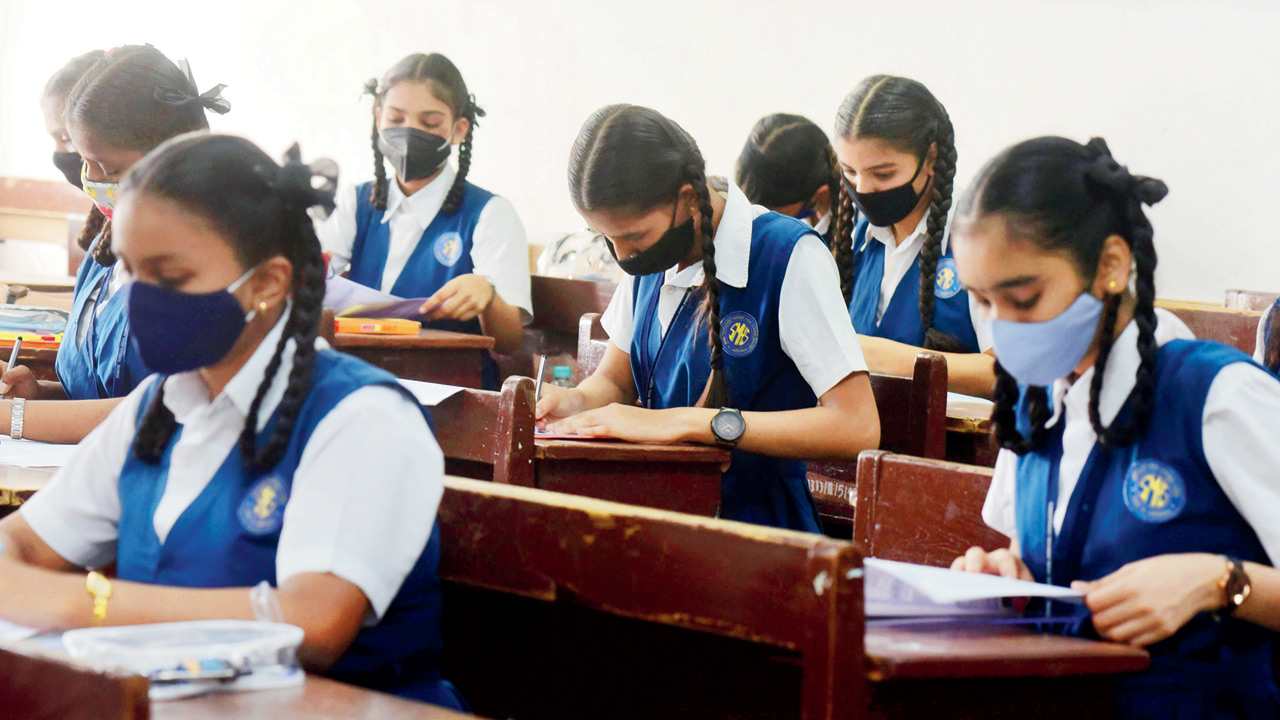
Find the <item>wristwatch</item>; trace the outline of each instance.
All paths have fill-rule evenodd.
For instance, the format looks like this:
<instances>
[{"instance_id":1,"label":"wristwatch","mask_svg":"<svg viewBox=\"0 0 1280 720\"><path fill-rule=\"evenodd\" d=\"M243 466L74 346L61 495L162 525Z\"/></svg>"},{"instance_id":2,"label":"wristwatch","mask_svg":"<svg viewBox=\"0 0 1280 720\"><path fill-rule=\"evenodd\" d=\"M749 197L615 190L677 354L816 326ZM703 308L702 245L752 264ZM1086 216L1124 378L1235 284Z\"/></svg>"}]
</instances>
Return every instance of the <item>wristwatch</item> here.
<instances>
[{"instance_id":1,"label":"wristwatch","mask_svg":"<svg viewBox=\"0 0 1280 720\"><path fill-rule=\"evenodd\" d=\"M1252 591L1251 582L1244 568L1243 562L1237 558L1228 556L1223 556L1227 563L1227 571L1217 585L1224 593L1224 604L1219 612L1225 616L1231 616L1248 598Z\"/></svg>"},{"instance_id":2,"label":"wristwatch","mask_svg":"<svg viewBox=\"0 0 1280 720\"><path fill-rule=\"evenodd\" d=\"M722 407L712 419L710 424L711 430L719 446L729 448L735 448L745 432L745 420L740 410Z\"/></svg>"},{"instance_id":3,"label":"wristwatch","mask_svg":"<svg viewBox=\"0 0 1280 720\"><path fill-rule=\"evenodd\" d=\"M23 437L25 408L25 398L13 398L11 402L10 437L15 440L21 440Z\"/></svg>"}]
</instances>

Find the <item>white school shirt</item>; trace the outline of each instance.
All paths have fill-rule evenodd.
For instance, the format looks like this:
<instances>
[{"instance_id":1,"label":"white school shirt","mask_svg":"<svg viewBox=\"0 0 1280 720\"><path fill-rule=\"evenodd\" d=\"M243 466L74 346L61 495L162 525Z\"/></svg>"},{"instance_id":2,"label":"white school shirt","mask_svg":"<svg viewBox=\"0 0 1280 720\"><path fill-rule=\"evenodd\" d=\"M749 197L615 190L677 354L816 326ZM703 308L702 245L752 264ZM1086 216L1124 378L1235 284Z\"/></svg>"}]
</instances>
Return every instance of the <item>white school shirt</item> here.
<instances>
[{"instance_id":1,"label":"white school shirt","mask_svg":"<svg viewBox=\"0 0 1280 720\"><path fill-rule=\"evenodd\" d=\"M358 389L337 404L318 424L307 442L294 476L276 554L277 583L303 572L332 573L358 586L369 601L374 619L384 613L428 542L443 489L443 457L417 405L393 388L374 386ZM119 475L136 433L136 418L143 393L158 376L152 376L129 394L81 444L51 482L20 508L23 516L40 537L65 560L80 567L103 567L115 557L121 508L118 492ZM210 401L206 385L195 371L169 377L162 398L184 430L173 448L167 483L153 516L154 529L162 543L184 510L199 496L237 443L251 402L282 332L287 313L218 396ZM284 394L295 348L291 340L259 414L259 431L265 426Z\"/></svg>"},{"instance_id":2,"label":"white school shirt","mask_svg":"<svg viewBox=\"0 0 1280 720\"><path fill-rule=\"evenodd\" d=\"M1270 556L1280 558L1280 480L1274 469L1280 466L1280 446L1274 440L1274 428L1280 416L1280 382L1251 364L1235 363L1223 368L1210 385L1203 416L1203 447L1209 467L1230 501L1254 530ZM1054 426L1066 411L1062 461L1059 466L1059 492L1054 519L1055 530L1061 530L1070 500L1096 438L1088 417L1090 386L1094 371L1092 367L1071 384L1061 378L1052 387L1055 411L1047 426ZM1104 425L1112 422L1134 388L1139 361L1136 323L1131 322L1116 340L1107 365L1099 401L1099 413ZM982 513L985 523L1011 538L1016 537L1015 495L1017 454L1001 449ZM1174 339L1193 339L1191 331L1172 314L1159 308L1156 340L1160 346ZM1160 412L1158 397L1154 412Z\"/></svg>"},{"instance_id":3,"label":"white school shirt","mask_svg":"<svg viewBox=\"0 0 1280 720\"><path fill-rule=\"evenodd\" d=\"M475 273L489 280L504 301L521 309L527 322L532 319L528 243L525 230L512 204L505 198L495 195L484 206L475 224L471 254ZM457 174L452 164L446 164L440 175L419 191L406 197L393 177L388 178L387 208L380 221L390 224L389 249L382 277L382 291L389 294L425 231L440 211ZM349 186L339 193L334 212L315 227L323 249L331 254L330 271L338 274L350 268L357 231L357 186Z\"/></svg>"},{"instance_id":4,"label":"white school shirt","mask_svg":"<svg viewBox=\"0 0 1280 720\"><path fill-rule=\"evenodd\" d=\"M892 228L868 225L864 242L878 241L885 246L884 268L876 317L877 324L881 321L894 294L919 255L927 236L927 212L908 237L901 244L896 241ZM972 295L968 295L971 322L981 351L985 352L992 347L990 324L983 310ZM941 243L940 251L944 254L949 246L949 223Z\"/></svg>"},{"instance_id":5,"label":"white school shirt","mask_svg":"<svg viewBox=\"0 0 1280 720\"><path fill-rule=\"evenodd\" d=\"M815 394L820 397L850 374L868 369L841 293L838 272L832 255L816 235L806 234L796 245L789 260L781 288L778 311L781 349L791 359ZM769 210L761 206L752 206L737 185L729 182L725 208L713 238L718 280L738 289L747 286L753 220ZM629 277L618 285L600 321L613 344L629 355L634 326L633 308L634 281ZM682 270L667 269L659 297L658 318L664 337L687 289L701 287L704 275L700 261Z\"/></svg>"}]
</instances>

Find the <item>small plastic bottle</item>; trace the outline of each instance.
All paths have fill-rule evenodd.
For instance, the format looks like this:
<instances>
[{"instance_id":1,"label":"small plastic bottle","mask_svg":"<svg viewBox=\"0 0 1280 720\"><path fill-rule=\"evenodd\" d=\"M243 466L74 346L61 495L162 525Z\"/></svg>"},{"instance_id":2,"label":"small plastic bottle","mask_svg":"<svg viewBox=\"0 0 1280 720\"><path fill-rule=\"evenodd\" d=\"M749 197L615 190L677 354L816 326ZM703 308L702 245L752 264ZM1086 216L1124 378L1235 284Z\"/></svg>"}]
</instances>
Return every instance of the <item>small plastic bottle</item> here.
<instances>
[{"instance_id":1,"label":"small plastic bottle","mask_svg":"<svg viewBox=\"0 0 1280 720\"><path fill-rule=\"evenodd\" d=\"M573 388L572 377L572 368L567 365L557 365L553 367L553 377L552 384L560 387Z\"/></svg>"}]
</instances>

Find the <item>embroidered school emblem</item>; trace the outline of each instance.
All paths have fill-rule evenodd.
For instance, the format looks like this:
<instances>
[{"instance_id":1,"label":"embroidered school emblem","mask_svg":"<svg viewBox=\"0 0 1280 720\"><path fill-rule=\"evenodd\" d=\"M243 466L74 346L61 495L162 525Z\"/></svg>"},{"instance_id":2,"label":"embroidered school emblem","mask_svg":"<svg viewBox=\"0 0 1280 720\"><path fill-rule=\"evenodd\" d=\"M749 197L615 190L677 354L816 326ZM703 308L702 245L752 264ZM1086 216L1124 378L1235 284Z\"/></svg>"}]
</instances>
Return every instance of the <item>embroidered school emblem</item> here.
<instances>
[{"instance_id":1,"label":"embroidered school emblem","mask_svg":"<svg viewBox=\"0 0 1280 720\"><path fill-rule=\"evenodd\" d=\"M941 258L938 262L935 277L935 296L944 299L950 299L963 290L963 286L959 280L955 262L953 258Z\"/></svg>"},{"instance_id":2,"label":"embroidered school emblem","mask_svg":"<svg viewBox=\"0 0 1280 720\"><path fill-rule=\"evenodd\" d=\"M1186 503L1186 491L1184 482L1176 470L1158 461L1144 460L1130 466L1123 485L1123 499L1128 510L1141 521L1149 523L1162 523L1173 519L1181 513Z\"/></svg>"},{"instance_id":3,"label":"embroidered school emblem","mask_svg":"<svg viewBox=\"0 0 1280 720\"><path fill-rule=\"evenodd\" d=\"M463 245L460 235L454 232L449 232L437 237L433 248L435 259L441 264L447 267L451 267L457 263L461 256Z\"/></svg>"},{"instance_id":4,"label":"embroidered school emblem","mask_svg":"<svg viewBox=\"0 0 1280 720\"><path fill-rule=\"evenodd\" d=\"M734 311L721 320L721 334L722 346L725 353L733 357L743 357L750 354L757 346L759 331L757 321L746 312Z\"/></svg>"},{"instance_id":5,"label":"embroidered school emblem","mask_svg":"<svg viewBox=\"0 0 1280 720\"><path fill-rule=\"evenodd\" d=\"M282 524L285 506L288 500L287 491L279 478L273 475L262 479L253 486L243 499L238 510L238 518L243 528L252 535L265 535L278 531Z\"/></svg>"}]
</instances>

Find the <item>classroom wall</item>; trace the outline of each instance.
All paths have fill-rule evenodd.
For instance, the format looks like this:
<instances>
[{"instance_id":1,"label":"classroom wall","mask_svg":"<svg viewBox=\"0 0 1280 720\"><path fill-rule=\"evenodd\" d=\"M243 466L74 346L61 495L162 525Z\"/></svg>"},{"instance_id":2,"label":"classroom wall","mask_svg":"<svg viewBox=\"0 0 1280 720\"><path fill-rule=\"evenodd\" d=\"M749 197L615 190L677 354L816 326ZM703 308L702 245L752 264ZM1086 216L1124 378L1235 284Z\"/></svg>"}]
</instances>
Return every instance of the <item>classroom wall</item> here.
<instances>
[{"instance_id":1,"label":"classroom wall","mask_svg":"<svg viewBox=\"0 0 1280 720\"><path fill-rule=\"evenodd\" d=\"M144 0L106 4L85 1L1 0L0 5L0 174L54 178L35 100L46 77L73 53L128 42L151 42L173 57L189 57L201 88L223 81L234 111L213 121L215 129L247 134L276 154L296 138L308 155L325 154L341 162L346 180L370 176L368 100L360 97L360 83L412 50L439 50L456 60L488 116L477 132L472 178L515 201L534 240L582 226L567 199L564 176L568 148L584 117L600 105L620 101L650 104L683 123L700 142L714 172L728 174L749 126L760 116L775 111L802 112L828 128L839 100L862 76L877 72L904 73L926 82L947 105L957 129L961 182L975 174L979 163L1017 139L1051 132L1084 139L1100 133L1131 169L1167 180L1172 194L1153 213L1161 256L1160 295L1220 301L1224 288L1280 289L1271 195L1280 184L1274 129L1280 108L1280 86L1270 76L1280 64L1280 4L1269 0L1029 2L1025 0L787 3L766 0L501 2L493 0L343 2L225 1L199 4Z\"/></svg>"}]
</instances>

